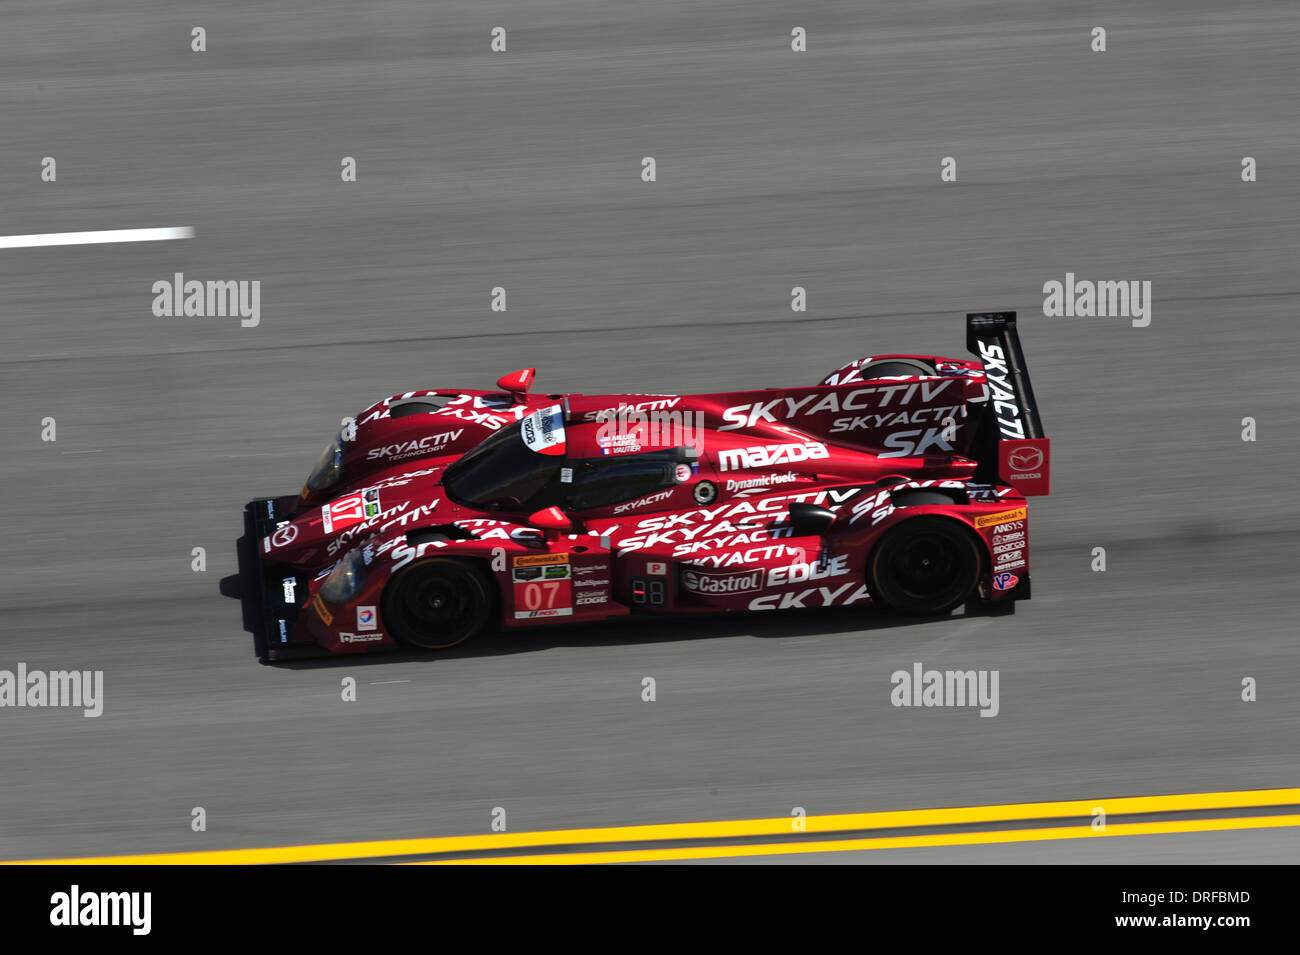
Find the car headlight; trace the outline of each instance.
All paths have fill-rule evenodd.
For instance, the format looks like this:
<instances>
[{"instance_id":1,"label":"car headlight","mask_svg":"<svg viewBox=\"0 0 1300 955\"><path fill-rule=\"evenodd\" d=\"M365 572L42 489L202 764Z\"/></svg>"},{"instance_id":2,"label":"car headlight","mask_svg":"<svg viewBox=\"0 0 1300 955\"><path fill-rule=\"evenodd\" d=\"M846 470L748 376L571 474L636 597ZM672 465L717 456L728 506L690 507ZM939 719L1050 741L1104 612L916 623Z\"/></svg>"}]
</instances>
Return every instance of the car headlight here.
<instances>
[{"instance_id":1,"label":"car headlight","mask_svg":"<svg viewBox=\"0 0 1300 955\"><path fill-rule=\"evenodd\" d=\"M342 477L343 471L343 439L341 433L325 449L308 477L306 484L307 488L313 491L321 491L336 485Z\"/></svg>"},{"instance_id":2,"label":"car headlight","mask_svg":"<svg viewBox=\"0 0 1300 955\"><path fill-rule=\"evenodd\" d=\"M348 601L358 593L364 583L365 571L365 564L361 548L355 548L346 554L326 577L318 592L323 599L336 604Z\"/></svg>"}]
</instances>

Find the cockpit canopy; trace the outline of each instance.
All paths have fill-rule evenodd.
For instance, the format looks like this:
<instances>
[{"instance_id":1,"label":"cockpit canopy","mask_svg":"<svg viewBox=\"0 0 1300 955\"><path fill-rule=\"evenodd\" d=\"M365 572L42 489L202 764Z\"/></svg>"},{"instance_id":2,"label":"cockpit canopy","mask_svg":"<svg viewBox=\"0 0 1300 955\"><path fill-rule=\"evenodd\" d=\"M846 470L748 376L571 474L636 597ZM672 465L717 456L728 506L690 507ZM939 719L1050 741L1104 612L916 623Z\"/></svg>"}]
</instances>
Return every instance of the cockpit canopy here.
<instances>
[{"instance_id":1,"label":"cockpit canopy","mask_svg":"<svg viewBox=\"0 0 1300 955\"><path fill-rule=\"evenodd\" d=\"M691 447L659 448L637 453L576 459L568 457L562 412L557 406L536 412L498 431L447 469L442 483L450 499L462 505L491 511L532 512L555 505L576 512L606 507L651 493L672 488L695 473L696 450Z\"/></svg>"}]
</instances>

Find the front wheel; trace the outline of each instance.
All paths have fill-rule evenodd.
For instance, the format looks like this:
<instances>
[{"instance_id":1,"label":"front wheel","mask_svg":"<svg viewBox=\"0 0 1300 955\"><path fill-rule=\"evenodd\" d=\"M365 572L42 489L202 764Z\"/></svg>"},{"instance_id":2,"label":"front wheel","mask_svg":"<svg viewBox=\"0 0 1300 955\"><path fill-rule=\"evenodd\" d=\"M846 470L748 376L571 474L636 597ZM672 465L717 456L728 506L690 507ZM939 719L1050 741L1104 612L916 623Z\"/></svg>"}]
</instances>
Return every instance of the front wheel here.
<instances>
[{"instance_id":1,"label":"front wheel","mask_svg":"<svg viewBox=\"0 0 1300 955\"><path fill-rule=\"evenodd\" d=\"M885 534L868 559L868 586L873 599L888 608L907 615L928 616L945 614L966 601L978 585L981 566L981 549L973 535L957 522L936 516L922 516L901 522Z\"/></svg>"},{"instance_id":2,"label":"front wheel","mask_svg":"<svg viewBox=\"0 0 1300 955\"><path fill-rule=\"evenodd\" d=\"M430 558L403 570L386 586L382 605L383 619L390 632L402 644L430 649L444 649L458 644L482 632L489 622L493 605L491 584L477 568L464 562L442 558Z\"/></svg>"}]
</instances>

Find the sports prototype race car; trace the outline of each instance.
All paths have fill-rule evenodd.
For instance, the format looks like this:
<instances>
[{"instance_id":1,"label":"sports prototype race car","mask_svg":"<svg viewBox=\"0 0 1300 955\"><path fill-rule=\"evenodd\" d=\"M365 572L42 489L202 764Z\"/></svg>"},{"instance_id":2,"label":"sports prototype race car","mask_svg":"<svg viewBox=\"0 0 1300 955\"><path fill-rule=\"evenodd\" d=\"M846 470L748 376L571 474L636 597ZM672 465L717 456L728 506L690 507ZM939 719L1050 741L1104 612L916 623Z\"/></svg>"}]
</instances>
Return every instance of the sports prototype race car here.
<instances>
[{"instance_id":1,"label":"sports prototype race car","mask_svg":"<svg viewBox=\"0 0 1300 955\"><path fill-rule=\"evenodd\" d=\"M525 628L647 614L698 614L877 604L908 615L942 615L965 603L969 611L1008 612L1030 595L1027 496L1048 494L1050 442L1043 433L1012 312L967 315L967 347L977 360L908 355L876 356L845 364L815 386L690 395L530 395L532 369L503 377L499 391L410 392L371 407L330 446L299 495L254 500L246 506L238 594L260 655L271 661L324 653L349 654L397 647L447 648L494 628Z\"/></svg>"}]
</instances>

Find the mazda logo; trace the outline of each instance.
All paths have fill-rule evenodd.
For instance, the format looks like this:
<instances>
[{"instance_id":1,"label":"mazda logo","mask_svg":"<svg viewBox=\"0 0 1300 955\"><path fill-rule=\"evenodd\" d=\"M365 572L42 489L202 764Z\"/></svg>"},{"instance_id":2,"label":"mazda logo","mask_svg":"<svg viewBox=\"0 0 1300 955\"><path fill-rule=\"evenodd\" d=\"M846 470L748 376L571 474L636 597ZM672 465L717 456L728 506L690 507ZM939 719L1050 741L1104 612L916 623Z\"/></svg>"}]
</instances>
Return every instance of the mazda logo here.
<instances>
[{"instance_id":1,"label":"mazda logo","mask_svg":"<svg viewBox=\"0 0 1300 955\"><path fill-rule=\"evenodd\" d=\"M1011 450L1008 460L1012 469L1019 472L1033 471L1039 469L1043 462L1043 452L1038 448L1031 446L1025 446Z\"/></svg>"}]
</instances>

